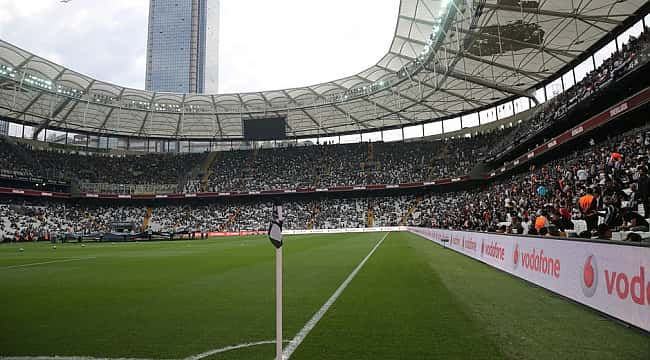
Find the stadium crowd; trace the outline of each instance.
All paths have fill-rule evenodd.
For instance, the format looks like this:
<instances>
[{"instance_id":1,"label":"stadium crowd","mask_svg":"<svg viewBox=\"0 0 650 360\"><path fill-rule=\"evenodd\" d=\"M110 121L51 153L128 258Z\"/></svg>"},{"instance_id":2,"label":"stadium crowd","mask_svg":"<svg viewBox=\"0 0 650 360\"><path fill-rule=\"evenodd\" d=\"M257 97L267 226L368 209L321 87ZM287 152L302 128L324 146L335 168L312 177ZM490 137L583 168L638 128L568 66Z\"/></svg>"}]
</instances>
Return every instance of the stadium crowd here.
<instances>
[{"instance_id":1,"label":"stadium crowd","mask_svg":"<svg viewBox=\"0 0 650 360\"><path fill-rule=\"evenodd\" d=\"M16 240L44 240L48 234L57 233L68 233L85 234L111 232L111 223L133 223L141 226L146 208L134 206L81 206L80 204L38 200L28 201L20 201L4 199L0 205L0 238Z\"/></svg>"},{"instance_id":2,"label":"stadium crowd","mask_svg":"<svg viewBox=\"0 0 650 360\"><path fill-rule=\"evenodd\" d=\"M429 181L434 179L449 178L468 174L487 150L499 138L491 133L468 138L460 138L441 141L423 141L326 145L264 149L253 151L237 151L220 153L211 170L207 190L215 192L224 192L241 190L256 191L280 189L310 188L380 184L392 184Z\"/></svg>"},{"instance_id":3,"label":"stadium crowd","mask_svg":"<svg viewBox=\"0 0 650 360\"><path fill-rule=\"evenodd\" d=\"M18 143L10 138L0 137L0 170L7 174L15 174L21 176L70 181L75 180L94 183L131 184L176 184L197 164L201 164L206 154L164 154L154 153L138 155L124 155L88 153L81 151L64 151L60 149L43 150L33 148L29 143Z\"/></svg>"},{"instance_id":4,"label":"stadium crowd","mask_svg":"<svg viewBox=\"0 0 650 360\"><path fill-rule=\"evenodd\" d=\"M572 230L580 223L581 236L590 237L611 238L613 231L635 231L648 232L647 212L650 207L650 180L647 175L650 162L650 131L646 126L609 139L599 144L592 143L589 147L541 166L532 166L529 172L496 182L480 190L429 195L419 204L415 215L408 223L444 228L525 234L556 235Z\"/></svg>"},{"instance_id":5,"label":"stadium crowd","mask_svg":"<svg viewBox=\"0 0 650 360\"><path fill-rule=\"evenodd\" d=\"M650 61L650 33L647 28L637 37L630 37L629 42L623 45L621 51L616 51L597 68L586 74L584 78L562 93L556 94L546 94L550 99L539 110L533 111L527 120L515 126L514 130L507 134L503 134L502 140L487 153L490 157L505 151L514 144L520 143L563 119L576 105L588 98L593 94L606 87L635 68Z\"/></svg>"},{"instance_id":6,"label":"stadium crowd","mask_svg":"<svg viewBox=\"0 0 650 360\"><path fill-rule=\"evenodd\" d=\"M119 184L172 184L185 182L185 191L246 191L421 182L469 174L484 159L540 131L561 119L581 101L648 59L650 39L646 30L639 38L633 39L573 87L549 101L543 108L532 113L530 119L514 127L466 138L455 138L436 141L421 141L336 144L220 152L213 159L205 153L195 154L92 155L82 151L40 150L8 138L0 138L0 172L20 176ZM650 127L647 125L610 138L544 164L533 165L527 172L488 182L479 189L452 192L386 197L325 198L285 202L285 229L317 229L409 225L518 234L612 238L614 233L648 233L650 209ZM186 231L241 231L266 229L272 205L267 201L230 202L205 205L170 205L147 208L142 206L83 205L65 201L0 199L0 237L22 240L42 239L50 232L94 233L115 231L114 223L131 223L133 231L181 232ZM205 167L209 172L197 171Z\"/></svg>"}]
</instances>

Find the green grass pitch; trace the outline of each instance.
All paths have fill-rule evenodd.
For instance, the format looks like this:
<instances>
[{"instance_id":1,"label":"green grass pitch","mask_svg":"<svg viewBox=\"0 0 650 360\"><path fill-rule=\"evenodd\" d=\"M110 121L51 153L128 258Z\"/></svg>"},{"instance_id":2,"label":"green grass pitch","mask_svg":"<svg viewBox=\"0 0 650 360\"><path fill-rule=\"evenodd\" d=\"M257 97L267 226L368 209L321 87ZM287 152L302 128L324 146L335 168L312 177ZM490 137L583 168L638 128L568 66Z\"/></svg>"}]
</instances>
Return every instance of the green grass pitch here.
<instances>
[{"instance_id":1,"label":"green grass pitch","mask_svg":"<svg viewBox=\"0 0 650 360\"><path fill-rule=\"evenodd\" d=\"M274 248L264 236L190 241L118 244L59 244L55 250L48 244L0 245L0 356L89 356L107 358L179 359L237 344L275 339ZM292 359L650 359L650 336L628 328L541 289L408 233L390 233L325 315L294 352ZM385 233L285 236L284 254L284 335L289 340L297 333L366 256ZM273 359L274 344L265 344L214 354L209 359Z\"/></svg>"}]
</instances>

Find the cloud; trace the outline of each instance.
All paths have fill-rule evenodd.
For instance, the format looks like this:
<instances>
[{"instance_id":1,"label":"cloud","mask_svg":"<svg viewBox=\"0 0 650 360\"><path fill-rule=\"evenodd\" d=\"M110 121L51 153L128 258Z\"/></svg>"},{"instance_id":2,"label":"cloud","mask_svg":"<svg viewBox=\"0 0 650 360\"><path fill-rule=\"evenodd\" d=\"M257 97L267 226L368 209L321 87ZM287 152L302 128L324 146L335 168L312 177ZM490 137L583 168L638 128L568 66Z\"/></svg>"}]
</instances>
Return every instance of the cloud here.
<instances>
[{"instance_id":1,"label":"cloud","mask_svg":"<svg viewBox=\"0 0 650 360\"><path fill-rule=\"evenodd\" d=\"M356 73L376 63L387 51L392 38L399 4L399 0L332 0L325 2L290 0L273 1L255 0L221 0L220 49L220 92L254 91L302 86L332 80ZM22 48L84 74L120 85L140 89L144 87L148 0L73 0L68 3L61 3L55 0L0 0L0 38Z\"/></svg>"},{"instance_id":2,"label":"cloud","mask_svg":"<svg viewBox=\"0 0 650 360\"><path fill-rule=\"evenodd\" d=\"M130 87L144 88L144 64L139 72L132 71L139 58L144 56L146 49L146 36L148 0L121 0L103 1L91 0L63 3L52 0L29 0L29 7L24 0L1 0L0 8L9 9L10 16L0 18L0 38L31 52L79 72L99 79Z\"/></svg>"}]
</instances>

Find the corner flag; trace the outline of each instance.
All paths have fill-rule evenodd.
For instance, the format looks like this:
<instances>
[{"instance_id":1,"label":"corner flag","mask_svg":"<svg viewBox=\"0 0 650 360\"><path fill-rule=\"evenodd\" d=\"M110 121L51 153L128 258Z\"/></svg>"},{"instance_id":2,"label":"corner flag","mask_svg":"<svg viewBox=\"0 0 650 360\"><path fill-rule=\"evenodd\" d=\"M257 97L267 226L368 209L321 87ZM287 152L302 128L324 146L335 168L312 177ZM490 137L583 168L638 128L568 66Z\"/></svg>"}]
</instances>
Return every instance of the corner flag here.
<instances>
[{"instance_id":1,"label":"corner flag","mask_svg":"<svg viewBox=\"0 0 650 360\"><path fill-rule=\"evenodd\" d=\"M276 248L276 360L282 360L282 294L282 235L283 215L282 206L277 203L273 205L272 217L269 226L268 235L271 242Z\"/></svg>"},{"instance_id":2,"label":"corner flag","mask_svg":"<svg viewBox=\"0 0 650 360\"><path fill-rule=\"evenodd\" d=\"M271 242L276 248L280 248L282 245L282 230L283 222L282 205L274 204L273 207L272 218L269 225L268 235Z\"/></svg>"}]
</instances>

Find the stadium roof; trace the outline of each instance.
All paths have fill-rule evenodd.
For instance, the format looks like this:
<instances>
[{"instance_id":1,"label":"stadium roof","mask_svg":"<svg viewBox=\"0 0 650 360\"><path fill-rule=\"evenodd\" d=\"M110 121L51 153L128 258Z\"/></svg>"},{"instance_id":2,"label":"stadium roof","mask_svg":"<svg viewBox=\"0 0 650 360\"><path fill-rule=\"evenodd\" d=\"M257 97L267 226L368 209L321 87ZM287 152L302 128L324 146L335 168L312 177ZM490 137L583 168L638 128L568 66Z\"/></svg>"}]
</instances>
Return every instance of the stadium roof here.
<instances>
[{"instance_id":1,"label":"stadium roof","mask_svg":"<svg viewBox=\"0 0 650 360\"><path fill-rule=\"evenodd\" d=\"M313 86L261 92L216 95L161 93L125 88L83 75L0 40L0 115L37 126L35 133L44 128L67 129L72 131L129 136L195 139L238 139L242 137L242 119L266 117L287 116L288 136L318 136L355 131L364 132L397 125L405 125L451 116L517 97L531 97L536 84L546 81L640 9L647 1L583 0L579 1L553 0L529 1L507 0L474 1L468 0L402 0L392 42L386 54L375 64L358 74Z\"/></svg>"}]
</instances>

